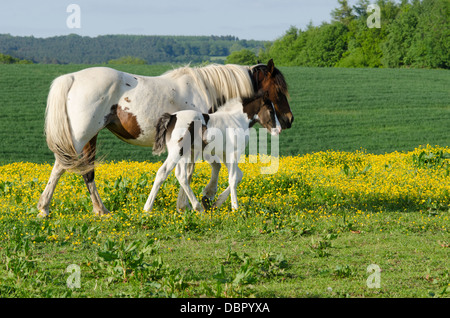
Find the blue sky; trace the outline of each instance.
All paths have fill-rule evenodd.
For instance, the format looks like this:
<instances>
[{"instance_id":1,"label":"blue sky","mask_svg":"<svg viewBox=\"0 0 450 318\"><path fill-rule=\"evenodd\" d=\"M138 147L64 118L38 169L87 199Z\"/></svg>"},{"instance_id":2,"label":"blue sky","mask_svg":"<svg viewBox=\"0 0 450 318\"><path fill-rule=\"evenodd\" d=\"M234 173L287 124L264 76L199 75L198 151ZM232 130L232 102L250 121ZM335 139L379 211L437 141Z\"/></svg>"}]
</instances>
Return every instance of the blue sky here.
<instances>
[{"instance_id":1,"label":"blue sky","mask_svg":"<svg viewBox=\"0 0 450 318\"><path fill-rule=\"evenodd\" d=\"M304 29L310 21L315 25L331 21L330 12L339 5L337 0L226 0L219 1L215 0L96 0L14 0L2 3L0 10L0 33L8 33L12 35L44 37L74 33L84 36L94 36L108 34L169 35L234 35L241 39L274 40L283 35L291 25ZM80 28L68 28L66 22L71 13L67 13L66 9L71 4L77 4L80 8ZM348 1L353 5L356 1Z\"/></svg>"}]
</instances>

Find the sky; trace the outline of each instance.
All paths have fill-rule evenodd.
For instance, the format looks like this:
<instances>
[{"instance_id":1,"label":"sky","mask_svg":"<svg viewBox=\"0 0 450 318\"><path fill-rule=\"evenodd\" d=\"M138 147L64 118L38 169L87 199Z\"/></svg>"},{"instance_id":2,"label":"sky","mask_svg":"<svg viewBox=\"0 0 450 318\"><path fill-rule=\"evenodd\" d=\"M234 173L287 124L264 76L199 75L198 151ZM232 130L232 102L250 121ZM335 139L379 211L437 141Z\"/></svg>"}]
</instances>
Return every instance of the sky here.
<instances>
[{"instance_id":1,"label":"sky","mask_svg":"<svg viewBox=\"0 0 450 318\"><path fill-rule=\"evenodd\" d=\"M0 34L7 33L18 36L50 37L59 35L76 34L94 37L99 35L114 34L155 35L229 35L236 36L240 39L272 41L281 36L292 26L303 29L311 22L315 25L331 21L331 11L339 6L337 0L173 0L19 0L2 1L0 8ZM72 10L66 11L71 4L78 4L79 14ZM356 0L348 2L353 5Z\"/></svg>"}]
</instances>

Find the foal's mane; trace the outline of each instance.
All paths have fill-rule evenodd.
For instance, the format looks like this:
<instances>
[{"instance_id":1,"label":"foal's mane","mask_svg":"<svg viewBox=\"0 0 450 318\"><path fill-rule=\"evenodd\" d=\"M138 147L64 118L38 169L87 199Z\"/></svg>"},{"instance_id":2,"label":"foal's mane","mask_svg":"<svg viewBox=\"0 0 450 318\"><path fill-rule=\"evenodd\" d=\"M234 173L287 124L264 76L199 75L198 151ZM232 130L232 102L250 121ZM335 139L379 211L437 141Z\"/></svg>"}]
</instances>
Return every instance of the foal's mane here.
<instances>
[{"instance_id":1,"label":"foal's mane","mask_svg":"<svg viewBox=\"0 0 450 318\"><path fill-rule=\"evenodd\" d=\"M238 98L245 98L254 95L254 90L248 67L231 64L224 65L216 64L212 64L202 67L194 67L186 66L169 71L164 74L174 79L176 79L184 75L189 75L194 81L209 103L212 107L212 112L215 112L222 104L231 99Z\"/></svg>"},{"instance_id":2,"label":"foal's mane","mask_svg":"<svg viewBox=\"0 0 450 318\"><path fill-rule=\"evenodd\" d=\"M222 112L227 112L236 108L241 108L241 109L248 104L249 104L261 98L267 97L267 94L263 92L259 91L254 95L248 97L238 98L233 99L228 101L220 107L218 108L217 113Z\"/></svg>"}]
</instances>

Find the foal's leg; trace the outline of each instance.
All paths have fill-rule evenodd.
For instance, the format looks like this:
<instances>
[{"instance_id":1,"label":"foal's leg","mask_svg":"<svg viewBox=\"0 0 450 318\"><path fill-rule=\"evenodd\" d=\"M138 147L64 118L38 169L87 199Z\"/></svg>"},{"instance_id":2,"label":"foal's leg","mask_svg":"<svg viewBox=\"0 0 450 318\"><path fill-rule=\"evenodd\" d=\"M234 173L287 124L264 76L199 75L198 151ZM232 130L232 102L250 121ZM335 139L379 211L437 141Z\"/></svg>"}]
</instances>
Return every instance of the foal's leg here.
<instances>
[{"instance_id":1,"label":"foal's leg","mask_svg":"<svg viewBox=\"0 0 450 318\"><path fill-rule=\"evenodd\" d=\"M230 194L230 186L228 186L218 197L217 201L214 203L212 207L215 208L219 208L226 200Z\"/></svg>"},{"instance_id":2,"label":"foal's leg","mask_svg":"<svg viewBox=\"0 0 450 318\"><path fill-rule=\"evenodd\" d=\"M170 173L174 168L176 165L176 161L171 160L170 157L169 157L158 170L152 187L151 192L144 206L144 210L147 212L151 211L158 191L163 182L164 182Z\"/></svg>"},{"instance_id":3,"label":"foal's leg","mask_svg":"<svg viewBox=\"0 0 450 318\"><path fill-rule=\"evenodd\" d=\"M211 202L214 198L217 192L218 185L219 173L221 168L221 164L220 161L216 161L214 160L209 162L212 170L211 173L211 178L209 182L202 192L203 197L202 198L202 202L203 208L208 211L211 207Z\"/></svg>"},{"instance_id":4,"label":"foal's leg","mask_svg":"<svg viewBox=\"0 0 450 318\"><path fill-rule=\"evenodd\" d=\"M39 211L38 217L47 217L49 214L49 206L57 183L60 178L65 171L62 167L58 160L56 159L50 176L47 184L42 194L41 195L37 206Z\"/></svg>"},{"instance_id":5,"label":"foal's leg","mask_svg":"<svg viewBox=\"0 0 450 318\"><path fill-rule=\"evenodd\" d=\"M237 190L237 185L241 182L243 174L241 170L239 168L237 163L233 163L228 166L229 172L229 185L230 189L231 201L232 208L237 210L238 209Z\"/></svg>"},{"instance_id":6,"label":"foal's leg","mask_svg":"<svg viewBox=\"0 0 450 318\"><path fill-rule=\"evenodd\" d=\"M187 208L185 207L189 207L189 200L187 196L183 187L180 187L179 194L177 200L177 210L183 211ZM187 170L188 186L191 182L193 173L194 173L195 166L195 162L189 162L191 163L187 163L187 167L186 172Z\"/></svg>"},{"instance_id":7,"label":"foal's leg","mask_svg":"<svg viewBox=\"0 0 450 318\"><path fill-rule=\"evenodd\" d=\"M82 175L90 195L93 206L93 211L95 214L100 216L104 215L109 214L109 211L104 205L97 190L94 178L95 178L95 173L93 168L91 171ZM96 144L97 136L96 134L83 149L83 155L89 158L89 164L94 164L95 157L96 151Z\"/></svg>"},{"instance_id":8,"label":"foal's leg","mask_svg":"<svg viewBox=\"0 0 450 318\"><path fill-rule=\"evenodd\" d=\"M226 164L228 169L229 175L229 184L227 188L220 194L217 200L212 207L216 208L220 207L226 200L231 192L232 209L238 209L237 196L237 185L241 182L243 175L242 171L239 168L237 164L230 163Z\"/></svg>"},{"instance_id":9,"label":"foal's leg","mask_svg":"<svg viewBox=\"0 0 450 318\"><path fill-rule=\"evenodd\" d=\"M179 162L176 167L175 172L176 177L178 180L182 189L183 189L186 195L191 203L194 210L201 212L203 211L203 209L201 205L198 201L193 191L190 186L190 179L188 175L189 167L190 163L187 163Z\"/></svg>"}]
</instances>

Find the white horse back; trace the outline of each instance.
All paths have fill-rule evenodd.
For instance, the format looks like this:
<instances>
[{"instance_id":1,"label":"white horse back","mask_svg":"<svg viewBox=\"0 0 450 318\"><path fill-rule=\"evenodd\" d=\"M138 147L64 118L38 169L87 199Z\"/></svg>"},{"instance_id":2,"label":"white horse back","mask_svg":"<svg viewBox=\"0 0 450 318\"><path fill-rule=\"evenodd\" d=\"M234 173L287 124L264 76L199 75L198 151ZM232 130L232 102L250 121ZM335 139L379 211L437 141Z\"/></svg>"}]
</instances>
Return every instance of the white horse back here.
<instances>
[{"instance_id":1,"label":"white horse back","mask_svg":"<svg viewBox=\"0 0 450 318\"><path fill-rule=\"evenodd\" d=\"M185 76L174 80L165 76L149 77L130 74L105 67L93 67L70 74L64 76L74 76L74 82L68 94L67 105L67 112L70 119L72 136L75 148L79 153L86 143L97 134L99 130L103 129L107 123L107 119L113 107L119 107L128 116L132 116L139 126L140 133L138 137L133 139L123 139L129 143L141 146L153 146L155 134L155 126L158 119L165 112L173 113L185 109L198 109L206 112L207 107L200 94L196 93L195 88Z\"/></svg>"}]
</instances>

